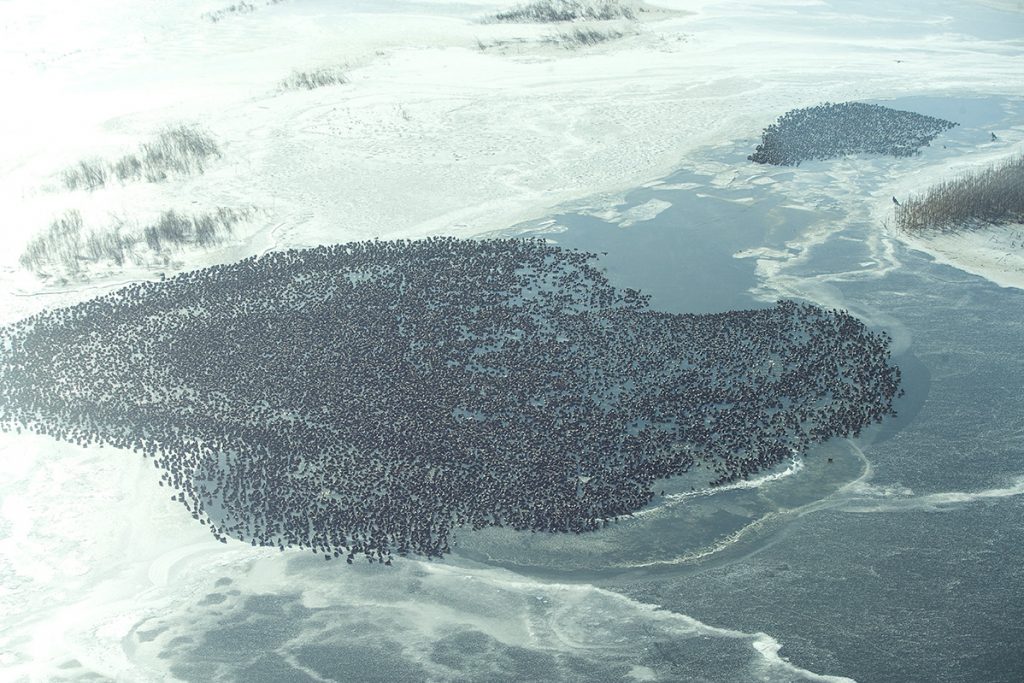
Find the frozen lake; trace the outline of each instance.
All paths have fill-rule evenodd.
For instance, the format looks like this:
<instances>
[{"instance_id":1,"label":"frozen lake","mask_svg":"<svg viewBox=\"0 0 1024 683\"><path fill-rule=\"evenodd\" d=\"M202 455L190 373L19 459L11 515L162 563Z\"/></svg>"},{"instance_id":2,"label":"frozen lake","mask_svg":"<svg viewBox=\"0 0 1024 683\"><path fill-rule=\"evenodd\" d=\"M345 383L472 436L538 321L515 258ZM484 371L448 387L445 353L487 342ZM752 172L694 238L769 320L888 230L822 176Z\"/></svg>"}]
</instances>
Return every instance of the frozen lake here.
<instances>
[{"instance_id":1,"label":"frozen lake","mask_svg":"<svg viewBox=\"0 0 1024 683\"><path fill-rule=\"evenodd\" d=\"M785 297L843 309L890 336L907 393L893 418L852 440L834 439L751 480L709 491L702 472L664 482L651 506L599 532L571 535L459 531L455 552L442 561L402 560L389 567L324 561L306 552L219 543L159 486L159 472L137 454L12 432L0 435L0 681L72 681L1006 681L1024 679L1024 477L1021 418L1024 413L1024 260L999 231L912 242L892 226L892 200L1024 150L1024 14L973 2L656 2L659 13L612 25L622 37L581 51L553 45L551 26L488 24L479 19L509 5L485 0L339 4L316 0L261 4L213 23L203 14L227 7L203 0L140 9L116 0L77 4L13 0L0 7L0 58L16 101L0 114L11 139L0 165L0 199L9 213L0 259L0 319L5 325L47 308L74 304L130 282L282 249L369 239L531 234L599 254L613 285L644 290L657 310L694 313L759 308ZM195 211L258 206L261 218L219 250L183 252L159 268L144 265L62 286L38 281L16 262L27 241L67 209L81 210L89 226L146 220L168 209ZM783 168L748 163L762 129L786 111L828 100L869 102L957 121L914 158L852 157ZM72 193L60 187L60 170L81 159L118 158L170 123L200 123L220 143L224 156L200 175ZM344 66L348 84L283 94L277 84L293 70Z\"/></svg>"},{"instance_id":2,"label":"frozen lake","mask_svg":"<svg viewBox=\"0 0 1024 683\"><path fill-rule=\"evenodd\" d=\"M883 252L871 236L878 226L837 209L810 211L800 204L835 182L831 167L825 163L787 170L742 167L732 188L717 174L683 171L627 195L625 205L559 214L538 222L538 233L563 245L600 252L612 283L648 290L654 307L674 311L712 311L763 306L771 293L805 292L852 311L893 334L907 394L897 405L901 415L853 440L834 440L751 481L710 491L689 477L665 482L666 498L607 530L578 536L517 533L499 529L459 533L455 555L436 565L404 564L384 577L372 568L358 568L338 584L336 573L301 555L260 561L243 580L229 572L206 583L207 594L177 616L152 617L127 638L139 652L177 662L171 670L187 679L208 677L225 653L245 663L244 676L268 681L287 672L277 655L315 671L371 669L387 651L402 650L379 671L387 677L416 679L437 666L454 667L472 679L525 680L547 678L614 680L653 676L715 680L819 680L813 672L835 672L854 679L1013 680L1020 663L1005 655L1021 643L1020 609L1006 599L1020 580L1023 476L1020 469L1017 419L1024 401L1013 388L1024 382L1024 363L1013 350L1024 325L1019 313L1024 295L954 270L893 242ZM845 176L866 192L880 180L872 165L896 171L896 160L865 159L863 172ZM240 618L260 635L259 646L242 644ZM963 128L962 140L976 139L997 120ZM253 593L242 588L254 575L271 586ZM773 658L777 641L785 644L786 661ZM779 267L767 272L757 260L769 259Z\"/></svg>"}]
</instances>

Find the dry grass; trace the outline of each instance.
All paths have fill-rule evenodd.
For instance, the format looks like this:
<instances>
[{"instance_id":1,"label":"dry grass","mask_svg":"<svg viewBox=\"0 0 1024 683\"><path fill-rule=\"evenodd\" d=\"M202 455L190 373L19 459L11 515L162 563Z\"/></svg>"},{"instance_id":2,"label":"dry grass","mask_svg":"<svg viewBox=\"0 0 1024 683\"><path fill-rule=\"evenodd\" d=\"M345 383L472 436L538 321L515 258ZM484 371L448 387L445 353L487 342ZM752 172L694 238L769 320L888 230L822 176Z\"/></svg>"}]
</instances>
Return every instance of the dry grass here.
<instances>
[{"instance_id":1,"label":"dry grass","mask_svg":"<svg viewBox=\"0 0 1024 683\"><path fill-rule=\"evenodd\" d=\"M921 195L908 198L895 208L896 223L900 229L910 232L936 231L953 232L963 229L972 229L988 225L1024 222L1024 154L979 171L964 174L932 186Z\"/></svg>"}]
</instances>

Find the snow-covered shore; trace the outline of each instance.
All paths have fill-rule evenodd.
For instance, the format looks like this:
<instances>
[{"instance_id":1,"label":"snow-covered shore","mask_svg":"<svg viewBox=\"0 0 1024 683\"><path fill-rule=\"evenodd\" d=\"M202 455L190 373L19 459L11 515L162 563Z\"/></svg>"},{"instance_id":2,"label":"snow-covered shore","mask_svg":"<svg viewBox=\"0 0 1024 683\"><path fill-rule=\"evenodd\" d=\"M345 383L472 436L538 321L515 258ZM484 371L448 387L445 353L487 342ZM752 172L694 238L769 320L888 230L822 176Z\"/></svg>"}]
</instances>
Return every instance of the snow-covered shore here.
<instances>
[{"instance_id":1,"label":"snow-covered shore","mask_svg":"<svg viewBox=\"0 0 1024 683\"><path fill-rule=\"evenodd\" d=\"M935 261L984 278L1000 286L1024 289L1024 224L1010 224L1002 226L994 226L978 230L968 230L952 233L939 233L925 237L909 236L901 233L900 238L912 248L929 254Z\"/></svg>"},{"instance_id":2,"label":"snow-covered shore","mask_svg":"<svg viewBox=\"0 0 1024 683\"><path fill-rule=\"evenodd\" d=\"M680 168L696 150L731 139L756 138L762 127L790 108L821 102L935 93L1019 93L1024 83L1017 61L1020 41L981 40L957 31L951 4L915 13L867 12L861 2L828 6L813 2L661 2L640 21L589 24L623 33L622 38L572 50L545 41L564 27L480 22L508 4L389 3L385 11L369 3L285 2L212 22L202 14L218 9L210 2L175 3L174 9L137 11L108 2L57 9L57 3L7 3L2 57L20 99L1 114L6 130L16 130L0 168L0 197L8 211L1 258L3 290L24 293L33 281L17 275L16 259L27 240L67 208L77 208L97 226L110 216L144 216L168 209L257 206L267 211L252 244L182 256L182 267L195 267L285 244L299 246L356 239L481 234L549 214L555 207L583 199L612 206L621 193ZM184 121L198 123L220 141L225 156L203 174L156 184L111 185L96 192L63 190L58 173L83 158L115 158L146 140L160 127ZM350 83L307 91L281 92L276 85L294 70L345 65Z\"/></svg>"},{"instance_id":3,"label":"snow-covered shore","mask_svg":"<svg viewBox=\"0 0 1024 683\"><path fill-rule=\"evenodd\" d=\"M966 227L960 231L911 234L896 227L893 220L893 208L888 198L888 193L901 197L924 194L932 185L981 170L1024 152L1024 126L1018 126L1011 130L1000 131L999 143L982 146L966 156L949 161L921 165L892 180L874 199L876 208L873 214L875 224L883 226L889 236L902 242L911 248L930 255L935 261L984 278L1002 287L1024 289L1024 227L1018 224Z\"/></svg>"}]
</instances>

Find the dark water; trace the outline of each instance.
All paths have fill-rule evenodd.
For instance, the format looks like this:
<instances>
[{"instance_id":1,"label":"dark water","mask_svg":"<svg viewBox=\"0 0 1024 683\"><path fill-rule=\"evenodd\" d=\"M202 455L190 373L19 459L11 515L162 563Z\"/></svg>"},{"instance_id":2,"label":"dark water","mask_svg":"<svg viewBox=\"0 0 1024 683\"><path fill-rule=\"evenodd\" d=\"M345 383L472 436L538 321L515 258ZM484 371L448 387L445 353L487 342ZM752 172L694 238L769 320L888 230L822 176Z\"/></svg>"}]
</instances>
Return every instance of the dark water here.
<instances>
[{"instance_id":1,"label":"dark water","mask_svg":"<svg viewBox=\"0 0 1024 683\"><path fill-rule=\"evenodd\" d=\"M739 203L752 195L749 191L705 187L703 191L644 189L626 195L627 204L637 206L652 200L671 201L672 205L654 219L624 228L589 216L568 214L555 216L555 220L570 229L551 238L563 246L607 254L602 260L613 283L641 289L652 296L651 308L677 313L705 313L764 307L766 303L753 298L749 292L757 283L752 260L735 258L735 254L751 248L773 245L783 247L785 242L800 235L813 219L807 212L783 207L784 198L760 198L756 204ZM667 179L667 184L695 183L706 184L707 178L683 171Z\"/></svg>"},{"instance_id":2,"label":"dark water","mask_svg":"<svg viewBox=\"0 0 1024 683\"><path fill-rule=\"evenodd\" d=\"M1024 293L1001 289L978 279L950 284L934 277L955 275L910 252L899 253L906 270L871 285L845 285L842 294L885 310L905 325L930 384L926 401L898 432L864 450L873 470L868 490L852 492L851 499L792 519L776 541L739 561L663 581L620 585L630 594L708 621L777 634L786 644L783 653L811 670L839 672L860 680L1019 680L1024 670L1024 600L1020 599L1024 576L1024 497L998 493L1019 488L1024 465L1021 435L1024 375L1019 343L1024 327ZM921 380L911 374L907 384Z\"/></svg>"}]
</instances>

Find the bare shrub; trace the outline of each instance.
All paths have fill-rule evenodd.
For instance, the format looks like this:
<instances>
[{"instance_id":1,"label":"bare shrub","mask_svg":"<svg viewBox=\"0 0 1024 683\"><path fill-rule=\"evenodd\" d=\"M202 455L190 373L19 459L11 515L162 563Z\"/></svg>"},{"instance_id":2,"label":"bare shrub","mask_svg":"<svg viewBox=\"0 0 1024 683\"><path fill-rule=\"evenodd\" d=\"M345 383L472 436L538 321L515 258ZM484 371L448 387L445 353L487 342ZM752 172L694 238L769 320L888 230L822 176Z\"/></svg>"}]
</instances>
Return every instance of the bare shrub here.
<instances>
[{"instance_id":1,"label":"bare shrub","mask_svg":"<svg viewBox=\"0 0 1024 683\"><path fill-rule=\"evenodd\" d=\"M192 225L192 220L171 210L163 213L156 223L145 227L143 232L147 245L156 253L161 252L165 242L176 247L185 243L190 233Z\"/></svg>"},{"instance_id":2,"label":"bare shrub","mask_svg":"<svg viewBox=\"0 0 1024 683\"><path fill-rule=\"evenodd\" d=\"M231 5L218 10L204 13L202 16L211 22L216 23L229 16L247 14L254 12L258 8L255 4L243 1ZM278 4L284 0L266 0L263 4L267 6Z\"/></svg>"},{"instance_id":3,"label":"bare shrub","mask_svg":"<svg viewBox=\"0 0 1024 683\"><path fill-rule=\"evenodd\" d=\"M135 154L126 155L111 164L100 160L82 161L63 172L62 178L66 187L71 190L82 189L93 190L103 186L111 175L122 182L144 179L149 182L157 182L167 179L171 173L182 175L204 172L208 159L221 157L218 145L211 136L195 126L178 125L161 130L154 140L143 144Z\"/></svg>"},{"instance_id":4,"label":"bare shrub","mask_svg":"<svg viewBox=\"0 0 1024 683\"><path fill-rule=\"evenodd\" d=\"M243 2L236 3L218 10L205 13L203 16L210 21L214 23L218 22L224 18L231 15L252 13L256 10L256 6L251 3Z\"/></svg>"},{"instance_id":5,"label":"bare shrub","mask_svg":"<svg viewBox=\"0 0 1024 683\"><path fill-rule=\"evenodd\" d=\"M190 246L207 248L224 243L233 233L235 225L252 217L255 213L254 209L238 210L220 207L208 213L199 215L187 215L171 210L163 212L155 222L145 226L140 230L130 230L124 220L116 218L105 228L85 232L81 215L77 210L70 210L53 222L45 232L30 241L19 260L21 265L28 270L38 273L55 270L72 277L82 272L84 265L106 263L119 267L131 262L143 266L152 255L162 255ZM139 248L144 246L149 253L140 252Z\"/></svg>"},{"instance_id":6,"label":"bare shrub","mask_svg":"<svg viewBox=\"0 0 1024 683\"><path fill-rule=\"evenodd\" d=\"M108 171L104 162L98 158L91 160L83 160L74 166L64 170L62 174L62 179L66 187L71 190L82 189L92 190L104 186L108 177Z\"/></svg>"},{"instance_id":7,"label":"bare shrub","mask_svg":"<svg viewBox=\"0 0 1024 683\"><path fill-rule=\"evenodd\" d=\"M497 13L484 19L485 23L556 23L583 20L594 20L635 19L636 11L630 4L614 0L535 0L537 1L518 6L506 11Z\"/></svg>"},{"instance_id":8,"label":"bare shrub","mask_svg":"<svg viewBox=\"0 0 1024 683\"><path fill-rule=\"evenodd\" d=\"M208 247L223 243L231 235L236 224L251 217L254 213L252 209L236 210L220 207L213 212L201 215L189 216L172 211L165 211L155 223L144 228L143 235L148 246L156 253L177 249L189 245Z\"/></svg>"},{"instance_id":9,"label":"bare shrub","mask_svg":"<svg viewBox=\"0 0 1024 683\"><path fill-rule=\"evenodd\" d=\"M160 133L155 141L142 145L139 163L142 175L148 182L156 182L166 179L170 172L181 174L202 173L205 169L204 163L211 157L221 157L219 147L213 139L195 126L177 126L166 129Z\"/></svg>"},{"instance_id":10,"label":"bare shrub","mask_svg":"<svg viewBox=\"0 0 1024 683\"><path fill-rule=\"evenodd\" d=\"M112 225L103 231L91 231L86 238L83 252L80 256L80 260L84 259L95 263L108 262L118 266L124 265L130 252L138 240L136 236L124 232L125 222L116 218Z\"/></svg>"},{"instance_id":11,"label":"bare shrub","mask_svg":"<svg viewBox=\"0 0 1024 683\"><path fill-rule=\"evenodd\" d=\"M979 171L964 174L932 186L921 195L908 198L895 207L896 224L900 229L910 232L936 231L947 232L981 227L986 225L1024 222L1024 153Z\"/></svg>"},{"instance_id":12,"label":"bare shrub","mask_svg":"<svg viewBox=\"0 0 1024 683\"><path fill-rule=\"evenodd\" d=\"M577 49L581 47L587 47L596 45L623 37L623 33L614 29L600 30L594 28L576 27L570 32L561 32L556 35L546 38L544 42L555 44L567 49Z\"/></svg>"},{"instance_id":13,"label":"bare shrub","mask_svg":"<svg viewBox=\"0 0 1024 683\"><path fill-rule=\"evenodd\" d=\"M329 67L308 71L295 71L281 82L279 86L282 91L299 90L303 89L310 90L321 87L347 83L347 78L342 68L338 67Z\"/></svg>"},{"instance_id":14,"label":"bare shrub","mask_svg":"<svg viewBox=\"0 0 1024 683\"><path fill-rule=\"evenodd\" d=\"M52 222L47 230L30 241L19 259L22 266L30 270L35 270L47 263L61 266L68 272L73 274L79 271L78 263L82 242L82 228L83 224L81 214L76 210L69 210Z\"/></svg>"},{"instance_id":15,"label":"bare shrub","mask_svg":"<svg viewBox=\"0 0 1024 683\"><path fill-rule=\"evenodd\" d=\"M141 177L143 172L141 160L137 156L131 155L123 157L113 164L112 169L115 176L122 182L135 178Z\"/></svg>"}]
</instances>

